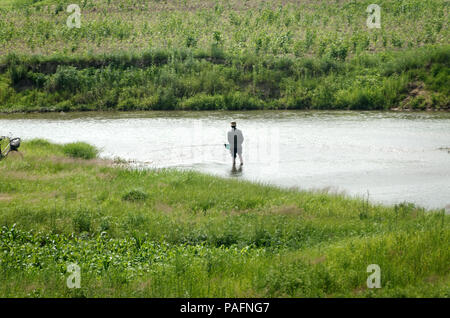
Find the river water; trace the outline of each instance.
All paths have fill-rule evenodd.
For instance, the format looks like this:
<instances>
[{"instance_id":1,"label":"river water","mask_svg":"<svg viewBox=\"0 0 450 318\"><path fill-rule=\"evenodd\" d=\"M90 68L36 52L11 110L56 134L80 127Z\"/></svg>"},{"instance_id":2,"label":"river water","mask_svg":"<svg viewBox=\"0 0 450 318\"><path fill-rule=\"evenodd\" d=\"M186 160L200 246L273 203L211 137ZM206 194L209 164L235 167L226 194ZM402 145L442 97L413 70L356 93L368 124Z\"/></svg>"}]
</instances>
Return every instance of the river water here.
<instances>
[{"instance_id":1,"label":"river water","mask_svg":"<svg viewBox=\"0 0 450 318\"><path fill-rule=\"evenodd\" d=\"M272 111L264 112L162 112L0 115L0 135L10 134L24 139L43 138L59 143L85 141L100 148L102 157L111 158L118 157L133 161L134 165L148 167L173 167L183 169L192 169L221 176L239 178L287 187L297 187L301 189L326 189L332 192L344 192L352 196L368 196L372 202L389 203L411 202L427 208L443 208L450 203L450 113L340 112L307 112ZM232 169L230 153L225 149L226 135L231 120L236 120L244 135L243 157L244 161L242 168Z\"/></svg>"}]
</instances>

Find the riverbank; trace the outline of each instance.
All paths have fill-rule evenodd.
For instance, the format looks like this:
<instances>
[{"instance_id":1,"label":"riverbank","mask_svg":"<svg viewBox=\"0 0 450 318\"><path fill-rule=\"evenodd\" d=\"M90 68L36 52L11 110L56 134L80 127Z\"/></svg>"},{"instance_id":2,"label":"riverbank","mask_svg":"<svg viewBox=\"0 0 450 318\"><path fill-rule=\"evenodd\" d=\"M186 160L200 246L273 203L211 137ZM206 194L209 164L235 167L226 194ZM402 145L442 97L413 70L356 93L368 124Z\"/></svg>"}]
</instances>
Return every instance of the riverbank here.
<instances>
[{"instance_id":1,"label":"riverbank","mask_svg":"<svg viewBox=\"0 0 450 318\"><path fill-rule=\"evenodd\" d=\"M290 109L319 110L449 110L450 102L448 89L450 52L449 46L427 47L398 52L372 54L368 53L343 61L328 57L316 58L272 57L253 55L227 55L223 51L165 50L155 50L136 54L126 53L102 55L59 55L49 56L7 55L0 62L0 112L7 113L17 112L104 111L161 110L243 110Z\"/></svg>"},{"instance_id":2,"label":"riverbank","mask_svg":"<svg viewBox=\"0 0 450 318\"><path fill-rule=\"evenodd\" d=\"M116 162L97 159L91 148L84 145L60 146L41 140L24 142L21 148L24 157L12 156L0 162L0 248L3 252L0 267L0 295L4 297L30 296L35 297L107 297L330 297L448 297L449 222L443 211L426 211L408 203L395 206L372 205L360 199L318 192L302 192L229 179L224 179L193 172L170 170L131 170ZM67 263L77 263L81 268L81 289L70 290L66 287ZM370 263L381 266L381 289L366 289L367 267Z\"/></svg>"}]
</instances>

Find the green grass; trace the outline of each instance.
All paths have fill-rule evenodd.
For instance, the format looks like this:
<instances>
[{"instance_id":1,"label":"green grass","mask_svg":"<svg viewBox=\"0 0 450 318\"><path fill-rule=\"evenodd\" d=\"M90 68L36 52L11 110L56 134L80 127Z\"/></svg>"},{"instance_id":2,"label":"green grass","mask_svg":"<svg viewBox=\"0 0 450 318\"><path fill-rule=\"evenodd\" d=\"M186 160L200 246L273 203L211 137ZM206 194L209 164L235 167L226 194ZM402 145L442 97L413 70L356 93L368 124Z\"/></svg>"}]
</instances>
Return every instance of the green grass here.
<instances>
[{"instance_id":1,"label":"green grass","mask_svg":"<svg viewBox=\"0 0 450 318\"><path fill-rule=\"evenodd\" d=\"M162 1L132 0L80 0L82 24L80 30L70 30L65 26L68 15L65 8L73 2L69 0L8 0L2 2L4 9L0 11L0 32L1 53L51 54L56 53L69 54L91 52L95 54L119 51L139 51L155 48L177 49L186 48L210 49L212 43L221 46L229 53L250 52L273 55L291 54L300 57L326 54L342 58L363 51L397 50L431 44L448 44L449 33L447 17L448 11L448 2L439 0L401 0L397 1L383 0L376 1L381 8L382 29L367 29L366 24L367 15L366 8L373 2L369 0L356 1L350 0L331 1L323 0L294 1L230 0L223 1L207 0L172 0Z\"/></svg>"},{"instance_id":2,"label":"green grass","mask_svg":"<svg viewBox=\"0 0 450 318\"><path fill-rule=\"evenodd\" d=\"M366 53L345 62L326 57L307 59L300 59L291 57L225 56L219 61L211 60L211 56L198 55L191 50L175 51L153 50L138 54L116 54L93 56L35 56L7 55L0 62L0 68L4 73L0 80L0 112L32 111L139 110L240 110L263 109L339 109L386 110L402 106L404 100L413 96L413 101L424 98L423 106L417 107L411 102L408 107L414 109L428 108L446 111L450 105L447 83L450 79L449 66L450 46L430 46L422 48L396 52L371 54ZM419 93L410 93L416 85L422 87Z\"/></svg>"},{"instance_id":3,"label":"green grass","mask_svg":"<svg viewBox=\"0 0 450 318\"><path fill-rule=\"evenodd\" d=\"M450 232L448 216L442 211L428 211L408 203L392 206L367 204L366 200L328 193L290 190L231 179L224 179L189 171L163 170L138 170L117 166L111 161L75 159L64 154L64 145L55 145L43 140L24 141L21 149L25 158L12 155L0 163L0 297L11 297L281 297L448 297L450 284L448 275ZM81 267L81 289L69 290L65 283L68 276L66 265L75 262ZM368 264L378 264L381 268L381 289L367 289Z\"/></svg>"},{"instance_id":4,"label":"green grass","mask_svg":"<svg viewBox=\"0 0 450 318\"><path fill-rule=\"evenodd\" d=\"M449 54L448 1L434 0L381 0L377 2L382 8L382 29L366 28L366 8L372 1L268 1L254 0L245 1L179 0L157 1L106 0L81 2L82 25L80 29L68 29L65 23L68 15L64 8L72 1L58 0L17 0L4 2L0 17L0 112L113 110L229 110L266 109L333 109L386 110L394 108L420 110L448 110L450 106L448 87L449 77Z\"/></svg>"},{"instance_id":5,"label":"green grass","mask_svg":"<svg viewBox=\"0 0 450 318\"><path fill-rule=\"evenodd\" d=\"M68 156L73 158L92 159L96 158L98 155L98 149L97 149L93 146L83 142L77 142L73 143L65 144L62 149L64 154Z\"/></svg>"}]
</instances>

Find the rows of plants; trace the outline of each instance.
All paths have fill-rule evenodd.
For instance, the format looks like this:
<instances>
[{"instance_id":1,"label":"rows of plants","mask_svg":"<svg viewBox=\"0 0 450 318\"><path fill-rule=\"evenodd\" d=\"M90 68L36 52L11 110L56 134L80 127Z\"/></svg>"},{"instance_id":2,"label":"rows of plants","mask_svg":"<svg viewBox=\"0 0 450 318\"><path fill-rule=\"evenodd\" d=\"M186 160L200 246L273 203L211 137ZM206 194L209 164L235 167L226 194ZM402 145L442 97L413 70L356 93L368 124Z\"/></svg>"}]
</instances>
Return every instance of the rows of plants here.
<instances>
[{"instance_id":1,"label":"rows of plants","mask_svg":"<svg viewBox=\"0 0 450 318\"><path fill-rule=\"evenodd\" d=\"M187 1L173 0L159 1L103 0L99 1L87 0L76 1L62 0L12 0L0 7L0 53L52 54L57 52L62 54L111 52L120 50L139 51L155 48L177 49L188 48L207 48L214 44L222 46L228 53L239 54L244 52L268 55L321 56L328 53L338 56L342 59L366 51L394 50L418 47L429 44L448 44L448 2L437 0L422 1L418 0L401 0L397 1L381 0L376 2L381 8L382 29L369 29L366 25L367 15L366 8L374 1L294 1L230 0L226 1L204 0ZM77 2L81 11L81 27L70 29L65 25L70 13L66 12L67 5Z\"/></svg>"}]
</instances>

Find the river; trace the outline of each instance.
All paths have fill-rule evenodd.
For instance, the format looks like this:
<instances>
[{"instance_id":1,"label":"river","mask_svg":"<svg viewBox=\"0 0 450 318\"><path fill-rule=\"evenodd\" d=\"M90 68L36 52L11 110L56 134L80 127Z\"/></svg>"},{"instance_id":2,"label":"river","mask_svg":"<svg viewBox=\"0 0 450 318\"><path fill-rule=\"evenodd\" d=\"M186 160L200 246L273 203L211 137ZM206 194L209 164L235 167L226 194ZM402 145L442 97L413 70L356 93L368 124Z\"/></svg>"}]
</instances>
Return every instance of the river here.
<instances>
[{"instance_id":1,"label":"river","mask_svg":"<svg viewBox=\"0 0 450 318\"><path fill-rule=\"evenodd\" d=\"M88 113L27 114L0 115L0 135L10 134L24 139L43 138L59 143L82 141L90 143L101 149L101 156L107 158L118 157L133 161L133 165L148 167L172 167L182 169L192 169L216 175L243 179L302 189L325 189L332 192L343 192L352 196L369 196L370 201L390 204L408 201L427 208L443 208L450 203L450 113L351 112L260 111L254 112L179 112ZM232 169L230 153L225 149L226 135L231 120L235 120L244 135L244 166Z\"/></svg>"}]
</instances>

